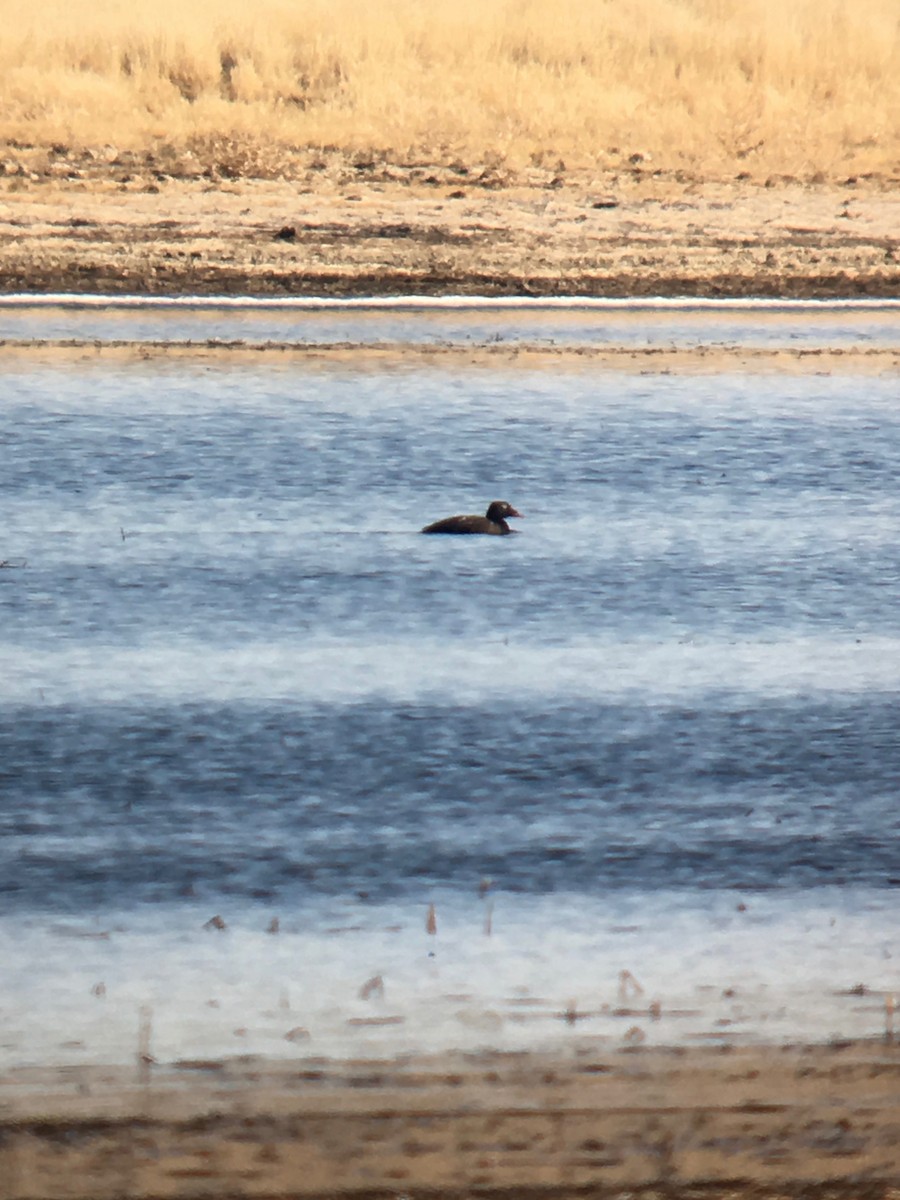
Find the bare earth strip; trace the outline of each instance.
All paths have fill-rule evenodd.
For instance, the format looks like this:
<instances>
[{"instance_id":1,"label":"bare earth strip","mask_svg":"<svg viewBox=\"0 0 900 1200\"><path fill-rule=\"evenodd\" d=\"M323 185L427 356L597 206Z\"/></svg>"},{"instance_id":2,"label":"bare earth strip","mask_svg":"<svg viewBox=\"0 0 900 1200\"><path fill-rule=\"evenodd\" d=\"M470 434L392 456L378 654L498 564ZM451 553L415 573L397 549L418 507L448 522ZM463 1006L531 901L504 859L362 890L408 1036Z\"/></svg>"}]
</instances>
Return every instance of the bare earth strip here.
<instances>
[{"instance_id":1,"label":"bare earth strip","mask_svg":"<svg viewBox=\"0 0 900 1200\"><path fill-rule=\"evenodd\" d=\"M776 1049L729 1048L614 1050L586 1042L558 1055L500 1054L407 1058L394 1063L303 1059L277 1065L252 1059L128 1069L92 1067L12 1072L0 1078L0 1196L5 1200L65 1196L77 1200L110 1200L114 1197L326 1197L495 1198L666 1197L672 1200L743 1196L856 1200L900 1198L900 1055L893 1044L874 1041Z\"/></svg>"},{"instance_id":2,"label":"bare earth strip","mask_svg":"<svg viewBox=\"0 0 900 1200\"><path fill-rule=\"evenodd\" d=\"M310 345L275 342L152 342L0 339L0 361L25 355L31 361L53 363L164 359L208 360L219 364L261 357L301 360L306 368L337 361L350 361L356 369L416 362L457 371L484 368L497 370L584 369L657 374L701 374L738 373L896 375L900 370L900 349L854 345L841 348L749 348L745 346L641 347L610 345L600 347L551 347L524 344L513 347L486 344L462 345L391 344L372 346L339 343Z\"/></svg>"},{"instance_id":3,"label":"bare earth strip","mask_svg":"<svg viewBox=\"0 0 900 1200\"><path fill-rule=\"evenodd\" d=\"M408 295L737 296L828 298L900 296L900 191L888 181L850 179L841 184L802 185L795 181L705 183L641 169L595 177L571 172L563 180L536 172L504 177L439 168L432 171L312 170L290 182L165 177L142 168L136 159L75 170L64 162L0 177L0 292L308 296Z\"/></svg>"}]
</instances>

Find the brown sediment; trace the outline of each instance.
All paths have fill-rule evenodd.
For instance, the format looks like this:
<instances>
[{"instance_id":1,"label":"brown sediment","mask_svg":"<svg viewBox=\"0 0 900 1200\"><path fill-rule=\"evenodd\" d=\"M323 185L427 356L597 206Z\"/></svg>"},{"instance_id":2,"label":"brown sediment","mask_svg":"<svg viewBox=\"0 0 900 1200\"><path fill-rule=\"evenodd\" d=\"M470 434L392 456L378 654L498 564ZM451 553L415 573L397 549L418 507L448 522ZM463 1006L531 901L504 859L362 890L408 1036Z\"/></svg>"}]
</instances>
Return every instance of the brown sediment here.
<instances>
[{"instance_id":1,"label":"brown sediment","mask_svg":"<svg viewBox=\"0 0 900 1200\"><path fill-rule=\"evenodd\" d=\"M264 357L302 360L306 368L341 361L352 362L356 368L385 367L416 362L458 371L484 368L508 370L585 369L635 373L698 374L743 373L884 375L900 372L900 349L852 344L842 347L741 347L715 345L639 347L629 345L569 346L471 344L386 344L372 345L209 340L176 342L119 340L99 341L76 339L0 339L0 360L24 356L33 361L64 364L69 361L101 363L112 360L149 360L158 358L228 362L255 361Z\"/></svg>"},{"instance_id":2,"label":"brown sediment","mask_svg":"<svg viewBox=\"0 0 900 1200\"><path fill-rule=\"evenodd\" d=\"M619 1049L587 1039L558 1054L483 1052L475 1055L409 1056L395 1062L306 1059L279 1063L250 1059L152 1068L150 1072L96 1067L21 1070L0 1075L0 1194L7 1200L63 1196L76 1200L206 1196L305 1197L515 1198L634 1197L697 1200L701 1197L889 1199L900 1195L900 1053L893 1044L872 1041L771 1048Z\"/></svg>"},{"instance_id":3,"label":"brown sediment","mask_svg":"<svg viewBox=\"0 0 900 1200\"><path fill-rule=\"evenodd\" d=\"M419 173L356 171L353 180L313 169L290 181L162 177L135 163L128 169L101 163L60 176L56 159L53 174L26 171L0 179L0 292L58 292L153 295L354 296L438 295L523 296L854 298L900 296L900 196L894 180L883 177L816 184L781 178L766 185L740 179L727 184L640 169L602 174L568 172L564 182L510 175L491 188L436 168L426 184Z\"/></svg>"}]
</instances>

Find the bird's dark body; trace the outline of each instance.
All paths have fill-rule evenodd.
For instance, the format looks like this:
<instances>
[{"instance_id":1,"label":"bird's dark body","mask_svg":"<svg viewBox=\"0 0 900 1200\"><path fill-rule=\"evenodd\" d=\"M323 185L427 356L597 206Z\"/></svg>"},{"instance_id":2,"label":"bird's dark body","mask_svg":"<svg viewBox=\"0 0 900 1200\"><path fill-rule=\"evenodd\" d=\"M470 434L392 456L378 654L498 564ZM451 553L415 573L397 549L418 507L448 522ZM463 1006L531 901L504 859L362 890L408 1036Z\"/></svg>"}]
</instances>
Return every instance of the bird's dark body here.
<instances>
[{"instance_id":1,"label":"bird's dark body","mask_svg":"<svg viewBox=\"0 0 900 1200\"><path fill-rule=\"evenodd\" d=\"M506 517L521 517L521 514L505 501L495 501L489 506L486 515L457 515L440 520L425 527L421 532L428 534L485 535L506 535L516 532L507 524Z\"/></svg>"}]
</instances>

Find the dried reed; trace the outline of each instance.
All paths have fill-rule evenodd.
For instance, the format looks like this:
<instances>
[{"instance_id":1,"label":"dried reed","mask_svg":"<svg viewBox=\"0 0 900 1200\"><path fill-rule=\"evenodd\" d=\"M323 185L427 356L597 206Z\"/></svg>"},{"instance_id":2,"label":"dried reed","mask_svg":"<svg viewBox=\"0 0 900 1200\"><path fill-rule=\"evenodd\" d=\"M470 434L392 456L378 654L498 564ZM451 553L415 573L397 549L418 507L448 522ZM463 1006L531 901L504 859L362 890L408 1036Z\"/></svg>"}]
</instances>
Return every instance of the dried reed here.
<instances>
[{"instance_id":1,"label":"dried reed","mask_svg":"<svg viewBox=\"0 0 900 1200\"><path fill-rule=\"evenodd\" d=\"M894 0L632 0L458 0L454 5L425 5L419 0L386 0L366 6L351 0L260 0L250 9L240 0L186 5L173 0L0 2L0 138L35 145L184 153L229 166L234 174L266 176L289 172L296 148L397 163L487 163L562 169L562 164L602 169L638 162L708 174L752 170L812 173L897 171L900 160L900 9Z\"/></svg>"},{"instance_id":2,"label":"dried reed","mask_svg":"<svg viewBox=\"0 0 900 1200\"><path fill-rule=\"evenodd\" d=\"M631 998L643 994L644 990L642 986L639 982L629 970L620 970L619 975L618 995L621 1003Z\"/></svg>"},{"instance_id":3,"label":"dried reed","mask_svg":"<svg viewBox=\"0 0 900 1200\"><path fill-rule=\"evenodd\" d=\"M153 1015L150 1006L141 1006L139 1013L139 1019L137 1052L138 1078L145 1083L149 1075L149 1068L156 1062L151 1052L152 1026Z\"/></svg>"},{"instance_id":4,"label":"dried reed","mask_svg":"<svg viewBox=\"0 0 900 1200\"><path fill-rule=\"evenodd\" d=\"M384 997L384 984L382 975L378 974L368 979L362 986L359 991L359 995L361 999L367 1000L375 996Z\"/></svg>"}]
</instances>

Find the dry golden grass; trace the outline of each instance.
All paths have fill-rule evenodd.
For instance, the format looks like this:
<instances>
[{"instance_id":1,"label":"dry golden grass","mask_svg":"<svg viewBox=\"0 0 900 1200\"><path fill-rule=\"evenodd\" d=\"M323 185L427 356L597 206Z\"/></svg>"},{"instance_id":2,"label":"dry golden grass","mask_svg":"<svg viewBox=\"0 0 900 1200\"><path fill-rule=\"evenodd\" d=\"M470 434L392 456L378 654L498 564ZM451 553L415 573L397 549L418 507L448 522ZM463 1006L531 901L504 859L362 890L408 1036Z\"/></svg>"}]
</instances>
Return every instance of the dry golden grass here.
<instances>
[{"instance_id":1,"label":"dry golden grass","mask_svg":"<svg viewBox=\"0 0 900 1200\"><path fill-rule=\"evenodd\" d=\"M298 148L377 156L395 163L473 161L521 166L565 164L604 170L641 153L658 168L710 175L783 172L798 176L900 171L900 7L897 0L446 0L258 0L194 0L64 0L0 0L0 138L34 145L192 151L202 159L230 155L241 173L278 175Z\"/></svg>"}]
</instances>

